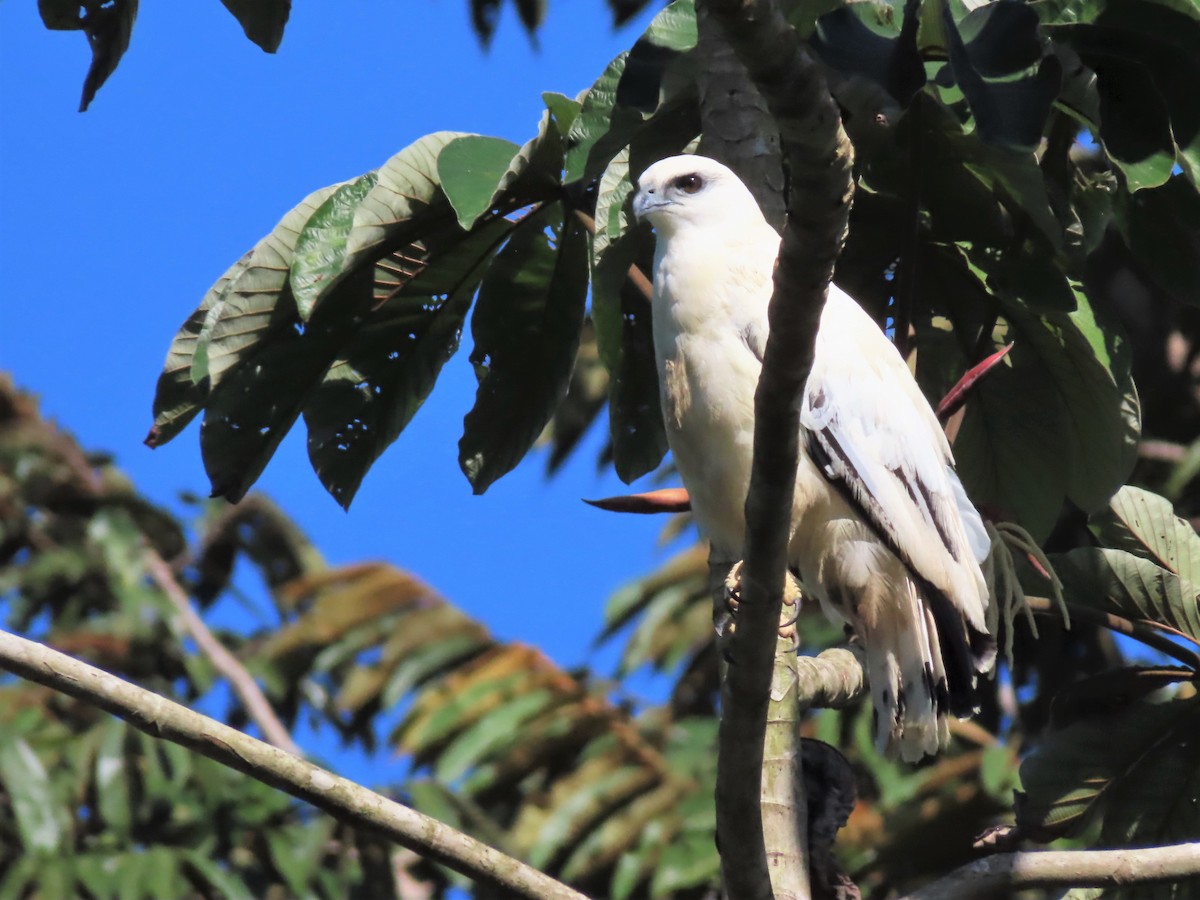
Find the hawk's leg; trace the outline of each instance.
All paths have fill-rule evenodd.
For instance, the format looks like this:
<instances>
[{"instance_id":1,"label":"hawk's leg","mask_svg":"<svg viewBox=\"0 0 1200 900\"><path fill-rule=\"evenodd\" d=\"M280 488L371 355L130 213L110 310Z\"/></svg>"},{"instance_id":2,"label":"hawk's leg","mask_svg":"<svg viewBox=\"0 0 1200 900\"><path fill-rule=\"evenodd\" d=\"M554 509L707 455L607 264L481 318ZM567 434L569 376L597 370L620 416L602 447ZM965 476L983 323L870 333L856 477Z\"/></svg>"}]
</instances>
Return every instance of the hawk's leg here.
<instances>
[{"instance_id":1,"label":"hawk's leg","mask_svg":"<svg viewBox=\"0 0 1200 900\"><path fill-rule=\"evenodd\" d=\"M795 573L789 570L786 575L779 633L783 638L796 638L795 624L798 617L802 589L798 578ZM730 617L728 627L731 631L734 627L741 599L741 574L743 562L739 561L734 564L725 580L724 593L725 605Z\"/></svg>"}]
</instances>

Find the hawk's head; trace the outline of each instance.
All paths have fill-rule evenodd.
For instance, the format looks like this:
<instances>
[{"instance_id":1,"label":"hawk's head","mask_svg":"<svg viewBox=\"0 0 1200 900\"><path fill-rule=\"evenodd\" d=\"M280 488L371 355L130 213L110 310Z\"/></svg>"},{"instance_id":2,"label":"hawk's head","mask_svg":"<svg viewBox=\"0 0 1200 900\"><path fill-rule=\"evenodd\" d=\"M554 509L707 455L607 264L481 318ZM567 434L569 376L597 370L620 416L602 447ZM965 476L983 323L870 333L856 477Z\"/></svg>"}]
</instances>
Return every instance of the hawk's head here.
<instances>
[{"instance_id":1,"label":"hawk's head","mask_svg":"<svg viewBox=\"0 0 1200 900\"><path fill-rule=\"evenodd\" d=\"M648 221L662 234L668 234L686 225L706 228L727 227L746 217L757 222L762 222L762 214L753 196L733 171L713 159L691 154L664 159L648 167L638 179L638 189L633 202L633 210L639 220Z\"/></svg>"}]
</instances>

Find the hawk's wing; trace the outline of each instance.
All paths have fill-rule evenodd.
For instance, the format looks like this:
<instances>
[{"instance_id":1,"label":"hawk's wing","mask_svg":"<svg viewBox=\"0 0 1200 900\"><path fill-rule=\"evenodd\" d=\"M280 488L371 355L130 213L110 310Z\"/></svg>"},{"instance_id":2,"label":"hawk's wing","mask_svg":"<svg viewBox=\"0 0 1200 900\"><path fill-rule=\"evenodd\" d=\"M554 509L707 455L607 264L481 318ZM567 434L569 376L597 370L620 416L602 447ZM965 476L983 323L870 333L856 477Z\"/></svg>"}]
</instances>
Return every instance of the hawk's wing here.
<instances>
[{"instance_id":1,"label":"hawk's wing","mask_svg":"<svg viewBox=\"0 0 1200 900\"><path fill-rule=\"evenodd\" d=\"M807 382L801 410L801 423L807 432L809 453L831 481L839 484L870 523L919 578L947 596L975 628L985 632L986 588L979 565L991 545L982 521L955 474L950 447L933 412L895 348L858 304L833 286L821 322L814 366Z\"/></svg>"}]
</instances>

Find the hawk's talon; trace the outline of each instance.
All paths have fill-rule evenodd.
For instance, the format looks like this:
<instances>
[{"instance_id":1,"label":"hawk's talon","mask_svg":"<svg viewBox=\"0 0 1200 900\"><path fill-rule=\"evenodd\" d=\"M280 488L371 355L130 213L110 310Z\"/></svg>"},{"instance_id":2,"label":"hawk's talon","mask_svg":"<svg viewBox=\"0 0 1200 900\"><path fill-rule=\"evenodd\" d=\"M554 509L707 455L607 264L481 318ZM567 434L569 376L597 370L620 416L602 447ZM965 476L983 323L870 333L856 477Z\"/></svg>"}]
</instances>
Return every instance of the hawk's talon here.
<instances>
[{"instance_id":1,"label":"hawk's talon","mask_svg":"<svg viewBox=\"0 0 1200 900\"><path fill-rule=\"evenodd\" d=\"M733 564L724 582L724 600L726 608L731 616L736 617L740 606L741 598L741 578L742 561L738 561Z\"/></svg>"}]
</instances>

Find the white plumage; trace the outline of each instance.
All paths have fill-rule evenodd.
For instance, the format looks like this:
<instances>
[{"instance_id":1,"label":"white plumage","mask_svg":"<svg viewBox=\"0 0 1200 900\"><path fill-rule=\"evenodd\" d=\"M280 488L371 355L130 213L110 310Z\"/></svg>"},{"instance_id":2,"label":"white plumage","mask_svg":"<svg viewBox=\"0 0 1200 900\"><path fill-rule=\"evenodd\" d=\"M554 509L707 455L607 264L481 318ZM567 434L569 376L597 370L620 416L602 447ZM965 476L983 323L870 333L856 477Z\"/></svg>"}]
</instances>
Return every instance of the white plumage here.
<instances>
[{"instance_id":1,"label":"white plumage","mask_svg":"<svg viewBox=\"0 0 1200 900\"><path fill-rule=\"evenodd\" d=\"M955 473L950 447L934 414L895 347L851 297L832 285L817 334L814 364L805 388L801 412L803 452L797 477L789 558L809 595L817 596L828 615L851 624L865 646L880 747L912 761L937 751L948 739L945 714L968 715L974 706L975 675L991 667L995 647L984 622L988 596L980 565L990 548L986 530ZM654 269L653 328L664 416L673 456L689 493L695 518L719 560L740 559L744 538L744 505L751 469L754 395L761 367L779 236L763 217L752 195L732 171L709 158L682 155L658 162L642 173L633 209L658 232Z\"/></svg>"}]
</instances>

